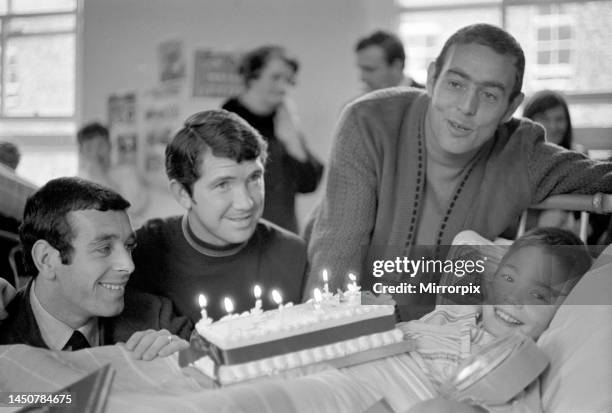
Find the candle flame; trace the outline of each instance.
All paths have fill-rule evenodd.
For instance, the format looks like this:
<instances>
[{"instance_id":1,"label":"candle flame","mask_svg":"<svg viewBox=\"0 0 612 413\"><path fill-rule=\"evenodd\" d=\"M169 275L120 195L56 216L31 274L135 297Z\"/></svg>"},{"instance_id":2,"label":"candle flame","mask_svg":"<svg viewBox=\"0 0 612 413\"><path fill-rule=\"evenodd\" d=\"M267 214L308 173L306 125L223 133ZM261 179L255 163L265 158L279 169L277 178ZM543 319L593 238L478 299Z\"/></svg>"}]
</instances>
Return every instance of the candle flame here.
<instances>
[{"instance_id":1,"label":"candle flame","mask_svg":"<svg viewBox=\"0 0 612 413\"><path fill-rule=\"evenodd\" d=\"M356 282L356 277L353 273L349 273L348 275L348 279L349 278L351 282Z\"/></svg>"},{"instance_id":2,"label":"candle flame","mask_svg":"<svg viewBox=\"0 0 612 413\"><path fill-rule=\"evenodd\" d=\"M256 299L260 299L262 294L262 290L260 286L257 283L254 287L253 292Z\"/></svg>"},{"instance_id":3,"label":"candle flame","mask_svg":"<svg viewBox=\"0 0 612 413\"><path fill-rule=\"evenodd\" d=\"M315 302L321 302L322 300L322 293L320 289L318 288L314 288L313 293L313 295Z\"/></svg>"},{"instance_id":4,"label":"candle flame","mask_svg":"<svg viewBox=\"0 0 612 413\"><path fill-rule=\"evenodd\" d=\"M275 289L273 289L271 295L272 293L272 298L274 302L278 305L282 304L282 297L279 291Z\"/></svg>"},{"instance_id":5,"label":"candle flame","mask_svg":"<svg viewBox=\"0 0 612 413\"><path fill-rule=\"evenodd\" d=\"M231 298L227 297L225 297L224 300L224 306L227 313L230 314L234 311L234 304Z\"/></svg>"},{"instance_id":6,"label":"candle flame","mask_svg":"<svg viewBox=\"0 0 612 413\"><path fill-rule=\"evenodd\" d=\"M325 268L322 272L322 277L324 282L328 282L328 278L329 278L328 274L328 270L326 269Z\"/></svg>"},{"instance_id":7,"label":"candle flame","mask_svg":"<svg viewBox=\"0 0 612 413\"><path fill-rule=\"evenodd\" d=\"M198 301L200 308L205 308L207 305L207 299L205 295L203 294L199 294Z\"/></svg>"}]
</instances>

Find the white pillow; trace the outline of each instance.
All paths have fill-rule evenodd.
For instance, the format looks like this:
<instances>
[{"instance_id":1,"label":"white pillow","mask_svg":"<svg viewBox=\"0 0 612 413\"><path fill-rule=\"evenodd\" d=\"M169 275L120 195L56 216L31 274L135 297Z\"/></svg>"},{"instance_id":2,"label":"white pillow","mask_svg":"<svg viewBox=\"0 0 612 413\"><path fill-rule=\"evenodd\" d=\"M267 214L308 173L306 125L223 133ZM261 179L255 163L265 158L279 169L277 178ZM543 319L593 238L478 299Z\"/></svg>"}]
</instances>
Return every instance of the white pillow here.
<instances>
[{"instance_id":1,"label":"white pillow","mask_svg":"<svg viewBox=\"0 0 612 413\"><path fill-rule=\"evenodd\" d=\"M551 366L542 378L542 404L546 412L612 412L612 262L607 262L602 266L594 265L594 270L589 271L574 288L551 322L550 326L541 336L537 343L551 358ZM609 261L612 250L612 245L602 253L599 261Z\"/></svg>"}]
</instances>

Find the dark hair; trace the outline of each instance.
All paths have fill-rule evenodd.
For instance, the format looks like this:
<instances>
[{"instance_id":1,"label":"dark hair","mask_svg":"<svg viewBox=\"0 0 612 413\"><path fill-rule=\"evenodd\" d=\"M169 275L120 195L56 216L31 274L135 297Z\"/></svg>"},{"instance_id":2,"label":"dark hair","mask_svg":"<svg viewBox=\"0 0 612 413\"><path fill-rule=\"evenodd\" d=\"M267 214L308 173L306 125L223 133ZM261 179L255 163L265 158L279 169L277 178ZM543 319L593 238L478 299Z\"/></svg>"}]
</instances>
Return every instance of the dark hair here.
<instances>
[{"instance_id":1,"label":"dark hair","mask_svg":"<svg viewBox=\"0 0 612 413\"><path fill-rule=\"evenodd\" d=\"M166 149L166 172L169 179L178 181L192 196L193 185L201 176L200 166L205 153L211 151L214 156L231 159L239 163L245 160L254 160L259 157L265 163L267 152L267 145L257 130L236 114L222 109L199 112L189 117L185 122L185 126L177 132Z\"/></svg>"},{"instance_id":2,"label":"dark hair","mask_svg":"<svg viewBox=\"0 0 612 413\"><path fill-rule=\"evenodd\" d=\"M384 52L386 61L389 65L398 59L401 63L401 66L404 67L406 55L403 45L399 38L395 35L389 32L378 30L371 34L360 39L355 47L355 51L358 52L370 46L378 46L382 48Z\"/></svg>"},{"instance_id":3,"label":"dark hair","mask_svg":"<svg viewBox=\"0 0 612 413\"><path fill-rule=\"evenodd\" d=\"M279 58L289 65L295 74L297 74L299 67L299 62L294 58L289 56L285 49L283 47L275 45L265 45L252 50L246 53L242 58L239 64L238 72L243 78L244 84L248 87L251 81L259 77L263 69L270 60L274 58Z\"/></svg>"},{"instance_id":4,"label":"dark hair","mask_svg":"<svg viewBox=\"0 0 612 413\"><path fill-rule=\"evenodd\" d=\"M435 74L434 79L437 79L441 72L445 62L446 55L451 46L458 44L477 44L489 47L499 54L511 56L516 58L515 65L516 70L515 83L509 98L509 102L521 93L522 86L525 67L525 56L522 48L516 39L506 31L498 27L492 25L480 23L464 27L453 34L445 43L440 53L435 61Z\"/></svg>"},{"instance_id":5,"label":"dark hair","mask_svg":"<svg viewBox=\"0 0 612 413\"><path fill-rule=\"evenodd\" d=\"M561 228L551 227L539 227L527 232L513 243L503 258L502 263L510 256L520 249L531 246L544 248L548 253L558 258L566 271L566 280L572 280L577 282L591 266L592 260L588 250L584 243L572 232Z\"/></svg>"},{"instance_id":6,"label":"dark hair","mask_svg":"<svg viewBox=\"0 0 612 413\"><path fill-rule=\"evenodd\" d=\"M102 137L110 141L108 128L97 122L93 122L85 125L78 130L77 135L77 141L79 146L83 145L87 141L94 139L98 137Z\"/></svg>"},{"instance_id":7,"label":"dark hair","mask_svg":"<svg viewBox=\"0 0 612 413\"><path fill-rule=\"evenodd\" d=\"M5 165L12 169L16 169L20 161L21 157L20 151L16 145L10 142L0 142L0 163Z\"/></svg>"},{"instance_id":8,"label":"dark hair","mask_svg":"<svg viewBox=\"0 0 612 413\"><path fill-rule=\"evenodd\" d=\"M571 149L572 142L573 138L572 133L572 127L571 120L567 103L564 97L560 93L549 90L543 90L534 94L525 104L522 116L533 120L535 116L548 110L561 106L563 109L567 124L567 128L559 145L567 149Z\"/></svg>"},{"instance_id":9,"label":"dark hair","mask_svg":"<svg viewBox=\"0 0 612 413\"><path fill-rule=\"evenodd\" d=\"M73 211L88 210L109 211L124 211L131 205L122 196L111 190L95 183L75 177L64 177L51 180L27 199L24 211L23 221L20 227L20 238L23 249L24 262L26 273L35 277L38 272L31 255L31 251L36 241L43 239L60 252L62 263L70 264L72 258L73 248L71 244L76 235L68 219L68 213Z\"/></svg>"}]
</instances>

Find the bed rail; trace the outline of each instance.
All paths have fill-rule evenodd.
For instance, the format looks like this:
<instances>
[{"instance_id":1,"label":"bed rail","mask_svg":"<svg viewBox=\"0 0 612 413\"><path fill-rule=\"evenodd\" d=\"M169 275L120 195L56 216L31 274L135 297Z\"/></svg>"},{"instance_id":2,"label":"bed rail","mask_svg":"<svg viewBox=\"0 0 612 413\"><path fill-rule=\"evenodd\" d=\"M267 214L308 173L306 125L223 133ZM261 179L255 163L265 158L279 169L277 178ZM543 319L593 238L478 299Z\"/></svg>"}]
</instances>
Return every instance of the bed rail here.
<instances>
[{"instance_id":1,"label":"bed rail","mask_svg":"<svg viewBox=\"0 0 612 413\"><path fill-rule=\"evenodd\" d=\"M550 209L559 209L569 211L576 211L580 212L580 231L579 235L582 240L586 242L588 227L589 213L606 214L612 213L612 194L597 193L593 195L568 194L551 196L539 204L531 206L529 209L535 209L539 210ZM521 215L517 237L521 236L525 231L527 216L527 210Z\"/></svg>"}]
</instances>

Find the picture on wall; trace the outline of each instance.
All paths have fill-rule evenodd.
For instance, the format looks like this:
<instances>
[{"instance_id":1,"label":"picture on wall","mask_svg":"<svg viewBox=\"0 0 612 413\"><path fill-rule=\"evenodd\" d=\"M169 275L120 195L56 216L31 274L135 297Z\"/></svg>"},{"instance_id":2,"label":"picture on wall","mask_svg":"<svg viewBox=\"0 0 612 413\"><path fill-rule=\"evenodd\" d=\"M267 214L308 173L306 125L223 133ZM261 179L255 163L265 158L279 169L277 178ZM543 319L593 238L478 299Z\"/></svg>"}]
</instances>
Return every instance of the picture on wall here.
<instances>
[{"instance_id":1,"label":"picture on wall","mask_svg":"<svg viewBox=\"0 0 612 413\"><path fill-rule=\"evenodd\" d=\"M113 94L108 97L108 121L110 136L112 144L113 159L116 165L136 165L138 156L138 132L136 116L137 108L137 102L136 93L131 92L122 94Z\"/></svg>"},{"instance_id":2,"label":"picture on wall","mask_svg":"<svg viewBox=\"0 0 612 413\"><path fill-rule=\"evenodd\" d=\"M182 42L175 40L169 40L171 41L162 42L158 47L158 52L160 72L160 82L176 81L185 78L186 72L186 65L183 50Z\"/></svg>"},{"instance_id":3,"label":"picture on wall","mask_svg":"<svg viewBox=\"0 0 612 413\"><path fill-rule=\"evenodd\" d=\"M242 89L242 80L238 73L237 65L238 65L239 54L230 52L207 50L199 50L195 52L195 59L193 94L194 97L229 97L240 93Z\"/></svg>"}]
</instances>

